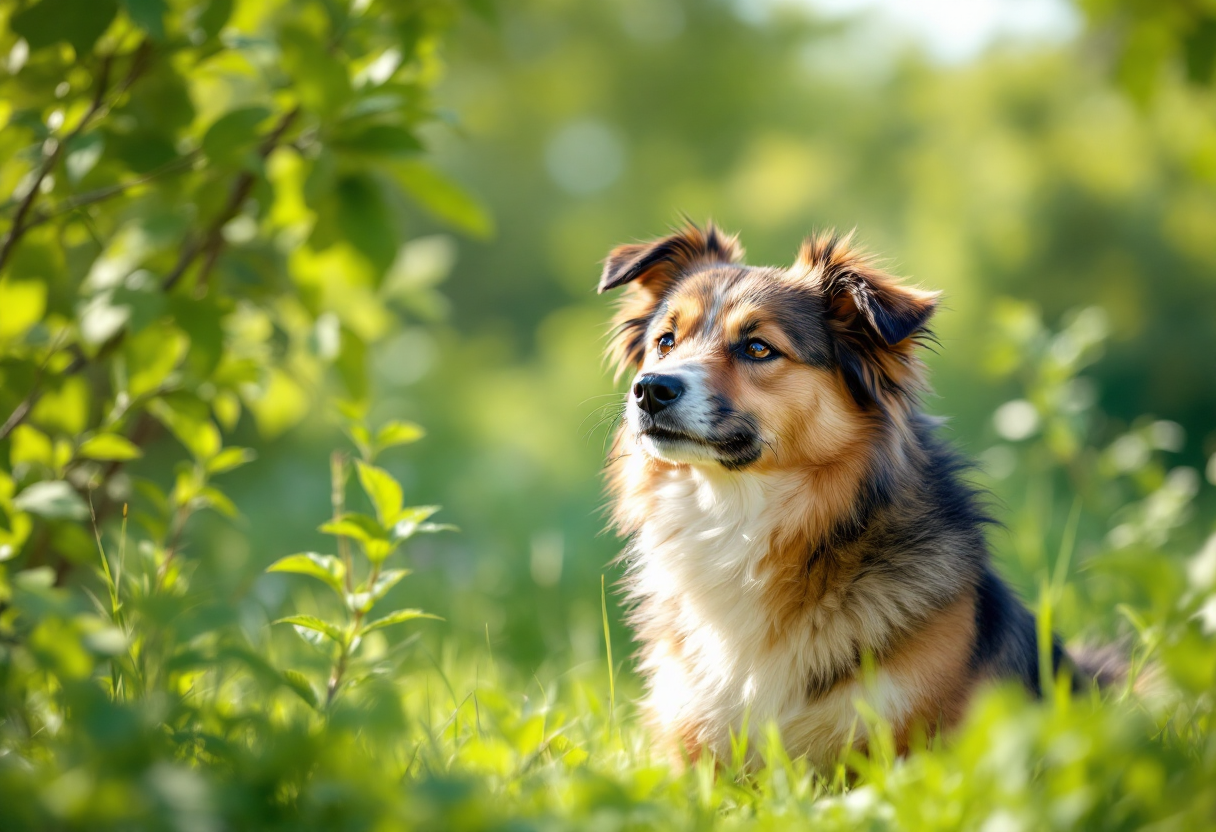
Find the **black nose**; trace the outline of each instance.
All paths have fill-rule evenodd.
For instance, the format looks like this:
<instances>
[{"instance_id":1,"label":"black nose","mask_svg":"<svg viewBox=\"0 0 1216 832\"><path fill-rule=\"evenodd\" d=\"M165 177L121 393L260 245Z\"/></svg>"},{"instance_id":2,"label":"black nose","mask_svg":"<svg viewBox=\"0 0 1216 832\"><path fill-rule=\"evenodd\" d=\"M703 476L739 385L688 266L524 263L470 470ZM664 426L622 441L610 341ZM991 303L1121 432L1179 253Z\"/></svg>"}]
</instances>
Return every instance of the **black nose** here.
<instances>
[{"instance_id":1,"label":"black nose","mask_svg":"<svg viewBox=\"0 0 1216 832\"><path fill-rule=\"evenodd\" d=\"M633 393L640 407L648 413L655 414L677 401L684 391L684 385L678 378L671 376L648 374L638 378L633 387Z\"/></svg>"}]
</instances>

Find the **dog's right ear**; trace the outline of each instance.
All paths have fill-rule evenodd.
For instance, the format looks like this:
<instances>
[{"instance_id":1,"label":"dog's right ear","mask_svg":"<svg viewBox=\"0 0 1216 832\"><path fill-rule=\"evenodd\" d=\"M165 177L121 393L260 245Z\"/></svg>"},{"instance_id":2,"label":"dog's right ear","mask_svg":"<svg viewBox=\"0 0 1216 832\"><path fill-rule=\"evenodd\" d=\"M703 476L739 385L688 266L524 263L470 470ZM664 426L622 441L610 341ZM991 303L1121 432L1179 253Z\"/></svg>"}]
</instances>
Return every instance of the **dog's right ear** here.
<instances>
[{"instance_id":1,"label":"dog's right ear","mask_svg":"<svg viewBox=\"0 0 1216 832\"><path fill-rule=\"evenodd\" d=\"M607 357L615 366L615 378L619 377L632 367L640 366L645 353L647 328L659 302L680 279L698 266L741 262L744 253L735 236L726 235L709 222L703 229L689 223L674 234L653 242L618 246L606 258L598 289L600 293L623 286L628 286L615 317Z\"/></svg>"},{"instance_id":2,"label":"dog's right ear","mask_svg":"<svg viewBox=\"0 0 1216 832\"><path fill-rule=\"evenodd\" d=\"M690 223L674 234L653 242L618 246L608 255L597 290L601 293L634 282L644 285L657 281L668 284L693 266L711 263L733 263L742 260L743 250L735 236L724 235L712 222L702 229Z\"/></svg>"}]
</instances>

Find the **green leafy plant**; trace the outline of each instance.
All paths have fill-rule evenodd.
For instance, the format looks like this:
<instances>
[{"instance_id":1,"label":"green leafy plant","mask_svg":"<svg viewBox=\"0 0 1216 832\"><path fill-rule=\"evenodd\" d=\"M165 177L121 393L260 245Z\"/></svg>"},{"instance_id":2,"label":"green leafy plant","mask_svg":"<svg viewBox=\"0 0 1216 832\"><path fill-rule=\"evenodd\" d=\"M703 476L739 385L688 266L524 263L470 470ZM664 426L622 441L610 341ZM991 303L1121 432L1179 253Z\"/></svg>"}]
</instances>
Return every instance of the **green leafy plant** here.
<instances>
[{"instance_id":1,"label":"green leafy plant","mask_svg":"<svg viewBox=\"0 0 1216 832\"><path fill-rule=\"evenodd\" d=\"M459 2L289 3L43 0L7 6L0 14L0 50L8 67L0 81L0 207L0 435L9 463L0 470L0 549L13 566L51 564L60 583L76 565L92 563L88 495L101 525L137 496L172 506L160 580L167 578L189 519L204 507L232 516L236 509L212 479L249 459L246 450L225 447L225 437L250 420L264 439L272 439L302 421L332 375L356 401L368 398L368 347L394 332L419 291L400 276L406 243L404 216L411 204L475 235L490 230L484 211L424 161L419 128L439 118L428 94L439 75L438 40L462 7ZM127 473L166 432L182 443L190 458L168 494Z\"/></svg>"},{"instance_id":2,"label":"green leafy plant","mask_svg":"<svg viewBox=\"0 0 1216 832\"><path fill-rule=\"evenodd\" d=\"M336 652L325 690L324 705L329 708L348 679L352 660L356 659L365 635L376 630L417 619L440 618L417 609L396 609L371 620L368 615L390 590L411 573L405 568L384 569L384 564L401 544L417 534L453 530L453 526L428 522L439 506L404 507L401 486L389 472L374 465L378 453L390 447L410 443L424 436L420 426L398 421L387 422L372 436L361 419L352 419L347 430L359 448L362 458L354 461L359 484L374 510L374 515L346 511L346 492L350 469L348 458L338 451L331 456L332 519L319 527L322 532L335 536L339 555L300 553L282 558L268 567L266 571L306 575L325 583L339 598L345 619L339 623L313 615L294 615L276 620L275 624L290 624L309 644ZM309 704L317 705L320 700L302 675L288 670L292 685ZM363 558L357 563L351 552L353 542Z\"/></svg>"}]
</instances>

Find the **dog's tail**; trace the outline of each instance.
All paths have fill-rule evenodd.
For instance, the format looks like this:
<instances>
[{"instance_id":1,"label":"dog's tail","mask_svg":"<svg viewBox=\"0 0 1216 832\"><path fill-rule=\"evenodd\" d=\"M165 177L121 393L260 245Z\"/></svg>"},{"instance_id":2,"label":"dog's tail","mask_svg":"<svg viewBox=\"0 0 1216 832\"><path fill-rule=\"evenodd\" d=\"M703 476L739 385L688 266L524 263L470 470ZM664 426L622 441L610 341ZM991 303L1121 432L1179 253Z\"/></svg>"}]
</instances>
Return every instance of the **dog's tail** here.
<instances>
[{"instance_id":1,"label":"dog's tail","mask_svg":"<svg viewBox=\"0 0 1216 832\"><path fill-rule=\"evenodd\" d=\"M1165 692L1159 667L1151 663L1139 669L1133 680L1130 643L1111 643L1069 646L1068 653L1077 672L1074 684L1080 687L1095 686L1101 690L1115 692L1127 687L1130 679L1132 693L1144 698L1156 698Z\"/></svg>"}]
</instances>

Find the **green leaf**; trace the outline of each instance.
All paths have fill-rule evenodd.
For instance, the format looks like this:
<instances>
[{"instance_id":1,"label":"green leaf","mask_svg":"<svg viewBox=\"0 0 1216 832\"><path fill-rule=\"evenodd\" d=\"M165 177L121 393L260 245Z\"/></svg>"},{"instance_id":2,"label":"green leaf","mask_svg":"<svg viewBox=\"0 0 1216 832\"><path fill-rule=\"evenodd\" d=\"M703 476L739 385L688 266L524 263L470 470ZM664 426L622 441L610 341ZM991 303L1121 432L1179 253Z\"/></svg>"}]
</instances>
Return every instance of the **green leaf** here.
<instances>
[{"instance_id":1,"label":"green leaf","mask_svg":"<svg viewBox=\"0 0 1216 832\"><path fill-rule=\"evenodd\" d=\"M406 609L397 611L367 624L359 630L359 636L375 630L416 619L445 620L438 616L415 609Z\"/></svg>"},{"instance_id":2,"label":"green leaf","mask_svg":"<svg viewBox=\"0 0 1216 832\"><path fill-rule=\"evenodd\" d=\"M294 81L293 90L307 109L321 116L327 116L347 105L352 97L350 83L345 66L326 46L304 27L288 23L280 29L278 41L281 52L281 67Z\"/></svg>"},{"instance_id":3,"label":"green leaf","mask_svg":"<svg viewBox=\"0 0 1216 832\"><path fill-rule=\"evenodd\" d=\"M53 388L45 390L31 414L31 421L40 426L52 430L57 430L70 435L82 433L89 422L90 409L93 393L87 380L79 375L66 378L57 390Z\"/></svg>"},{"instance_id":4,"label":"green leaf","mask_svg":"<svg viewBox=\"0 0 1216 832\"><path fill-rule=\"evenodd\" d=\"M276 437L300 422L309 413L310 403L307 393L301 385L285 372L277 367L272 367L267 374L268 379L263 394L248 401L248 405L255 418L260 432L264 438L270 439Z\"/></svg>"},{"instance_id":5,"label":"green leaf","mask_svg":"<svg viewBox=\"0 0 1216 832\"><path fill-rule=\"evenodd\" d=\"M407 508L400 511L394 519L394 535L399 539L407 539L417 532L427 519L440 510L441 506L421 506Z\"/></svg>"},{"instance_id":6,"label":"green leaf","mask_svg":"<svg viewBox=\"0 0 1216 832\"><path fill-rule=\"evenodd\" d=\"M201 500L202 503L229 518L239 517L239 512L235 505L224 493L212 486L208 486L199 490L196 499Z\"/></svg>"},{"instance_id":7,"label":"green leaf","mask_svg":"<svg viewBox=\"0 0 1216 832\"><path fill-rule=\"evenodd\" d=\"M207 38L214 38L227 22L231 15L233 8L233 0L213 0L200 10L196 7L192 11L197 11L195 22Z\"/></svg>"},{"instance_id":8,"label":"green leaf","mask_svg":"<svg viewBox=\"0 0 1216 832\"><path fill-rule=\"evenodd\" d=\"M10 436L10 465L14 467L23 463L41 464L53 468L54 450L50 438L30 425L23 424L17 426Z\"/></svg>"},{"instance_id":9,"label":"green leaf","mask_svg":"<svg viewBox=\"0 0 1216 832\"><path fill-rule=\"evenodd\" d=\"M338 519L327 522L318 528L323 533L348 537L365 542L380 540L387 541L390 535L387 529L379 523L376 519L366 515L355 513L347 513Z\"/></svg>"},{"instance_id":10,"label":"green leaf","mask_svg":"<svg viewBox=\"0 0 1216 832\"><path fill-rule=\"evenodd\" d=\"M294 692L310 706L316 708L319 702L318 696L310 681L300 672L293 670L283 670L281 674L284 684Z\"/></svg>"},{"instance_id":11,"label":"green leaf","mask_svg":"<svg viewBox=\"0 0 1216 832\"><path fill-rule=\"evenodd\" d=\"M309 552L291 555L278 560L266 569L267 572L284 572L311 576L324 582L340 594L344 591L345 567L342 561L334 556Z\"/></svg>"},{"instance_id":12,"label":"green leaf","mask_svg":"<svg viewBox=\"0 0 1216 832\"><path fill-rule=\"evenodd\" d=\"M346 326L340 329L340 349L334 365L350 397L359 400L366 400L369 395L369 385L367 367L367 346L364 340Z\"/></svg>"},{"instance_id":13,"label":"green leaf","mask_svg":"<svg viewBox=\"0 0 1216 832\"><path fill-rule=\"evenodd\" d=\"M372 443L371 435L366 426L360 423L357 423L346 426L345 431L364 458L369 458L373 455L375 450Z\"/></svg>"},{"instance_id":14,"label":"green leaf","mask_svg":"<svg viewBox=\"0 0 1216 832\"><path fill-rule=\"evenodd\" d=\"M133 22L154 39L159 41L164 39L165 34L164 25L164 17L167 10L165 0L122 0L127 12Z\"/></svg>"},{"instance_id":15,"label":"green leaf","mask_svg":"<svg viewBox=\"0 0 1216 832\"><path fill-rule=\"evenodd\" d=\"M169 310L175 323L189 339L189 349L185 356L184 369L193 373L195 377L202 379L210 377L223 357L224 338L223 319L224 312L219 302L210 294L206 300L174 294L168 301Z\"/></svg>"},{"instance_id":16,"label":"green leaf","mask_svg":"<svg viewBox=\"0 0 1216 832\"><path fill-rule=\"evenodd\" d=\"M123 348L128 376L126 391L133 399L158 391L167 382L189 348L188 338L168 320L148 327L125 339Z\"/></svg>"},{"instance_id":17,"label":"green leaf","mask_svg":"<svg viewBox=\"0 0 1216 832\"><path fill-rule=\"evenodd\" d=\"M395 569L382 571L373 585L369 588L365 585L361 586L358 591L347 598L348 606L353 610L366 613L398 583L412 572L407 569Z\"/></svg>"},{"instance_id":18,"label":"green leaf","mask_svg":"<svg viewBox=\"0 0 1216 832\"><path fill-rule=\"evenodd\" d=\"M125 284L114 288L113 292L109 296L108 302L111 308L116 309L126 308L128 333L143 333L146 328L157 321L163 315L166 304L164 296L155 285L141 286L137 284L137 289ZM166 323L165 327L172 326Z\"/></svg>"},{"instance_id":19,"label":"green leaf","mask_svg":"<svg viewBox=\"0 0 1216 832\"><path fill-rule=\"evenodd\" d=\"M403 496L401 487L389 473L380 468L358 461L357 466L359 479L362 487L375 508L377 516L382 526L390 526L397 522L402 511Z\"/></svg>"},{"instance_id":20,"label":"green leaf","mask_svg":"<svg viewBox=\"0 0 1216 832\"><path fill-rule=\"evenodd\" d=\"M1188 79L1195 84L1206 85L1214 83L1213 72L1216 67L1216 17L1207 17L1197 22L1193 29L1183 41L1184 53Z\"/></svg>"},{"instance_id":21,"label":"green leaf","mask_svg":"<svg viewBox=\"0 0 1216 832\"><path fill-rule=\"evenodd\" d=\"M365 402L354 402L340 399L333 402L334 407L343 418L351 422L357 423L362 421L366 417L368 404Z\"/></svg>"},{"instance_id":22,"label":"green leaf","mask_svg":"<svg viewBox=\"0 0 1216 832\"><path fill-rule=\"evenodd\" d=\"M209 475L214 475L224 473L249 463L258 458L254 449L238 447L230 447L224 449L206 463L206 470Z\"/></svg>"},{"instance_id":23,"label":"green leaf","mask_svg":"<svg viewBox=\"0 0 1216 832\"><path fill-rule=\"evenodd\" d=\"M83 499L68 482L61 480L34 483L25 489L13 499L13 505L16 509L48 519L63 519L81 521L89 517L89 510Z\"/></svg>"},{"instance_id":24,"label":"green leaf","mask_svg":"<svg viewBox=\"0 0 1216 832\"><path fill-rule=\"evenodd\" d=\"M390 421L382 426L376 434L375 445L377 452L395 446L412 443L424 437L425 433L424 429L417 424L401 421Z\"/></svg>"},{"instance_id":25,"label":"green leaf","mask_svg":"<svg viewBox=\"0 0 1216 832\"><path fill-rule=\"evenodd\" d=\"M175 483L171 498L172 504L177 507L185 506L197 498L200 494L203 486L199 470L194 466L187 463L179 465L175 477Z\"/></svg>"},{"instance_id":26,"label":"green leaf","mask_svg":"<svg viewBox=\"0 0 1216 832\"><path fill-rule=\"evenodd\" d=\"M396 545L388 540L373 540L361 542L366 555L369 560L374 563L381 563L391 555Z\"/></svg>"},{"instance_id":27,"label":"green leaf","mask_svg":"<svg viewBox=\"0 0 1216 832\"><path fill-rule=\"evenodd\" d=\"M337 224L347 242L360 252L374 268L378 277L385 273L395 258L398 246L398 229L392 218L380 188L372 177L360 174L343 176L339 179L335 191L337 199Z\"/></svg>"},{"instance_id":28,"label":"green leaf","mask_svg":"<svg viewBox=\"0 0 1216 832\"><path fill-rule=\"evenodd\" d=\"M31 50L37 50L63 40L72 45L79 55L91 52L93 45L109 26L117 14L117 3L111 0L44 0L13 15L10 23L13 32L25 39Z\"/></svg>"},{"instance_id":29,"label":"green leaf","mask_svg":"<svg viewBox=\"0 0 1216 832\"><path fill-rule=\"evenodd\" d=\"M221 449L222 440L218 429L208 416L206 405L193 398L184 396L175 396L156 399L149 404L148 410L172 432L175 437L200 461L205 462L210 460L218 454Z\"/></svg>"},{"instance_id":30,"label":"green leaf","mask_svg":"<svg viewBox=\"0 0 1216 832\"><path fill-rule=\"evenodd\" d=\"M493 220L485 208L458 185L433 169L419 162L403 162L396 166L398 184L419 204L436 217L477 238L488 238L494 234Z\"/></svg>"},{"instance_id":31,"label":"green leaf","mask_svg":"<svg viewBox=\"0 0 1216 832\"><path fill-rule=\"evenodd\" d=\"M391 158L412 155L422 150L422 145L410 131L402 127L386 124L374 124L350 133L340 133L331 139L330 146L341 152L354 155Z\"/></svg>"},{"instance_id":32,"label":"green leaf","mask_svg":"<svg viewBox=\"0 0 1216 832\"><path fill-rule=\"evenodd\" d=\"M117 434L98 434L84 441L77 450L77 457L103 461L125 461L142 457L142 450L129 440Z\"/></svg>"},{"instance_id":33,"label":"green leaf","mask_svg":"<svg viewBox=\"0 0 1216 832\"><path fill-rule=\"evenodd\" d=\"M0 342L16 338L24 334L28 329L41 320L46 308L47 286L44 281L10 280L0 280L0 310L4 310L0 317Z\"/></svg>"},{"instance_id":34,"label":"green leaf","mask_svg":"<svg viewBox=\"0 0 1216 832\"><path fill-rule=\"evenodd\" d=\"M202 140L202 151L215 163L225 165L233 163L256 146L259 140L258 128L270 115L270 111L264 107L255 106L236 109L224 114L209 127Z\"/></svg>"},{"instance_id":35,"label":"green leaf","mask_svg":"<svg viewBox=\"0 0 1216 832\"><path fill-rule=\"evenodd\" d=\"M272 624L289 624L294 626L301 636L312 643L317 644L318 640L307 634L316 633L329 638L341 645L345 643L345 633L338 627L315 616L307 615L295 615L275 620Z\"/></svg>"}]
</instances>

